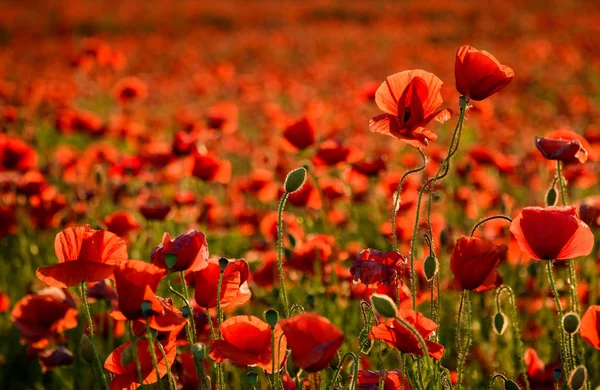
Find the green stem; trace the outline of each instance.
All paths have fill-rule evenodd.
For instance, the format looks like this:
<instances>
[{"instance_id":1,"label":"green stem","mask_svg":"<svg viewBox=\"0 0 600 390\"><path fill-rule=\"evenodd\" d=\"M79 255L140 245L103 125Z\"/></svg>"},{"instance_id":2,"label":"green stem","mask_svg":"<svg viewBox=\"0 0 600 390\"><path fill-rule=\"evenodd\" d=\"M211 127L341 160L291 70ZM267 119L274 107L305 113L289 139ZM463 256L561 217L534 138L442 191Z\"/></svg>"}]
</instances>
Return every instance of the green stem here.
<instances>
[{"instance_id":1,"label":"green stem","mask_svg":"<svg viewBox=\"0 0 600 390\"><path fill-rule=\"evenodd\" d=\"M137 348L137 341L134 336L134 334L132 328L132 321L128 321L127 326L127 328L130 340L131 340L132 344L131 343L134 358L136 365L137 372L140 385L143 384L143 377L141 368L141 364Z\"/></svg>"},{"instance_id":2,"label":"green stem","mask_svg":"<svg viewBox=\"0 0 600 390\"><path fill-rule=\"evenodd\" d=\"M495 374L490 382L489 387L488 385L488 390L494 389L493 388L493 386L495 381L498 377L502 378L505 383L507 380L507 378L502 374L498 373L496 374Z\"/></svg>"},{"instance_id":3,"label":"green stem","mask_svg":"<svg viewBox=\"0 0 600 390\"><path fill-rule=\"evenodd\" d=\"M275 372L275 342L275 328L271 326L271 339L272 359L272 383L273 389L277 389L277 376Z\"/></svg>"},{"instance_id":4,"label":"green stem","mask_svg":"<svg viewBox=\"0 0 600 390\"><path fill-rule=\"evenodd\" d=\"M282 197L279 204L278 213L278 224L277 253L278 265L281 288L282 301L283 301L285 317L289 318L290 314L289 309L289 304L286 290L285 286L283 266L283 221L282 223L283 212L285 205L290 194L286 192Z\"/></svg>"},{"instance_id":5,"label":"green stem","mask_svg":"<svg viewBox=\"0 0 600 390\"><path fill-rule=\"evenodd\" d=\"M561 164L560 160L557 160L557 174L561 196L562 203L566 206L567 203L566 198L566 187L563 176L562 175L561 168Z\"/></svg>"},{"instance_id":6,"label":"green stem","mask_svg":"<svg viewBox=\"0 0 600 390\"><path fill-rule=\"evenodd\" d=\"M356 388L356 384L358 375L358 359L356 355L351 352L347 352L342 358L335 372L334 373L330 383L327 387L328 390L336 389L337 379L343 367L344 362L347 358L351 358L354 364L353 369L353 374L351 384L348 390L353 390Z\"/></svg>"},{"instance_id":7,"label":"green stem","mask_svg":"<svg viewBox=\"0 0 600 390\"><path fill-rule=\"evenodd\" d=\"M459 341L458 347L459 349L458 376L456 387L457 390L461 388L462 381L464 372L463 372L465 360L471 344L471 310L470 303L469 294L468 290L463 290L461 297L461 305L459 311L459 321L457 325L457 340L459 340L458 336L459 330L461 326L460 319L460 313L463 307L466 309L467 328L466 341L464 347L461 346Z\"/></svg>"},{"instance_id":8,"label":"green stem","mask_svg":"<svg viewBox=\"0 0 600 390\"><path fill-rule=\"evenodd\" d=\"M406 178L411 174L416 173L422 171L426 168L427 159L424 153L421 148L417 148L417 150L422 157L423 163L421 166L408 171L402 176L400 181L399 181L397 189L394 195L393 207L391 215L392 232L393 240L393 245L392 247L393 251L397 251L398 247L396 227L396 217L403 183Z\"/></svg>"},{"instance_id":9,"label":"green stem","mask_svg":"<svg viewBox=\"0 0 600 390\"><path fill-rule=\"evenodd\" d=\"M93 323L86 295L85 282L80 282L80 292L82 300L89 329L90 339L93 350L98 371L100 375L104 388L108 389L109 387L105 373L102 365L96 345L95 340L94 332Z\"/></svg>"},{"instance_id":10,"label":"green stem","mask_svg":"<svg viewBox=\"0 0 600 390\"><path fill-rule=\"evenodd\" d=\"M512 219L504 215L494 215L496 216L492 216L484 218L477 222L475 226L472 229L471 233L471 237L473 237L478 227L487 222L491 220L498 219L503 219L511 223L512 223Z\"/></svg>"},{"instance_id":11,"label":"green stem","mask_svg":"<svg viewBox=\"0 0 600 390\"><path fill-rule=\"evenodd\" d=\"M557 289L555 283L552 269L552 265L550 260L548 260L546 268L549 280L557 308L559 325L560 335L561 361L562 362L563 374L567 379L570 373L569 362L570 358L566 349L566 344L564 335L565 333L563 325L563 312L562 307Z\"/></svg>"},{"instance_id":12,"label":"green stem","mask_svg":"<svg viewBox=\"0 0 600 390\"><path fill-rule=\"evenodd\" d=\"M402 318L396 315L395 319L402 324L405 328L409 330L412 334L418 341L421 347L425 360L426 360L428 369L432 369L432 364L428 349L425 340L417 330ZM422 373L419 373L419 377L420 375Z\"/></svg>"},{"instance_id":13,"label":"green stem","mask_svg":"<svg viewBox=\"0 0 600 390\"><path fill-rule=\"evenodd\" d=\"M218 324L219 328L220 326L223 321L223 316L221 304L221 294L222 286L224 275L224 271L221 271L218 282L217 289L217 301L216 299L217 315Z\"/></svg>"},{"instance_id":14,"label":"green stem","mask_svg":"<svg viewBox=\"0 0 600 390\"><path fill-rule=\"evenodd\" d=\"M146 331L148 340L148 345L149 351L151 355L153 366L154 366L157 378L157 385L159 389L162 389L161 377L159 369L155 351L153 338L151 329L149 324L147 316L145 322L146 327ZM167 361L164 363L168 365Z\"/></svg>"},{"instance_id":15,"label":"green stem","mask_svg":"<svg viewBox=\"0 0 600 390\"><path fill-rule=\"evenodd\" d=\"M164 348L160 342L156 342L160 350L166 365L167 369L167 376L169 384L169 389L172 390L176 390L177 385L176 384L171 372L171 369L169 363L167 359L166 350L165 352Z\"/></svg>"}]
</instances>

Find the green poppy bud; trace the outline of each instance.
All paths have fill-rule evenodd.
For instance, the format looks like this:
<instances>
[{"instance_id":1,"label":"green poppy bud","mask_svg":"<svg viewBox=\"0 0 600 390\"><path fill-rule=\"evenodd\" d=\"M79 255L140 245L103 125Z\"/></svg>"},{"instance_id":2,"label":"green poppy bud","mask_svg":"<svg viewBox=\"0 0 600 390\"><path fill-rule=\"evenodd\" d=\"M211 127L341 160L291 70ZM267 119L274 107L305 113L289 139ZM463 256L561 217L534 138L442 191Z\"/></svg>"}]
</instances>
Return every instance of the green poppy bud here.
<instances>
[{"instance_id":1,"label":"green poppy bud","mask_svg":"<svg viewBox=\"0 0 600 390\"><path fill-rule=\"evenodd\" d=\"M389 318L394 318L398 310L396 305L392 299L389 296L380 294L373 294L371 297L372 306L377 313L384 317Z\"/></svg>"},{"instance_id":2,"label":"green poppy bud","mask_svg":"<svg viewBox=\"0 0 600 390\"><path fill-rule=\"evenodd\" d=\"M202 360L206 357L206 348L204 344L200 343L197 343L192 346L192 353L195 359Z\"/></svg>"},{"instance_id":3,"label":"green poppy bud","mask_svg":"<svg viewBox=\"0 0 600 390\"><path fill-rule=\"evenodd\" d=\"M504 386L505 390L520 390L520 388L518 385L518 384L511 380L507 380L504 382Z\"/></svg>"},{"instance_id":4,"label":"green poppy bud","mask_svg":"<svg viewBox=\"0 0 600 390\"><path fill-rule=\"evenodd\" d=\"M558 198L556 189L553 187L549 189L546 194L546 205L549 206L554 206L556 203Z\"/></svg>"},{"instance_id":5,"label":"green poppy bud","mask_svg":"<svg viewBox=\"0 0 600 390\"><path fill-rule=\"evenodd\" d=\"M503 313L499 312L494 316L493 322L493 326L494 330L498 335L502 335L505 331L507 327L508 323L508 321L506 317Z\"/></svg>"},{"instance_id":6,"label":"green poppy bud","mask_svg":"<svg viewBox=\"0 0 600 390\"><path fill-rule=\"evenodd\" d=\"M258 374L254 371L248 371L246 375L247 377L247 381L249 386L253 388L257 385L258 381Z\"/></svg>"},{"instance_id":7,"label":"green poppy bud","mask_svg":"<svg viewBox=\"0 0 600 390\"><path fill-rule=\"evenodd\" d=\"M438 270L438 263L437 259L433 256L428 256L425 261L424 264L424 271L426 278L427 281L431 281L434 277L436 274Z\"/></svg>"},{"instance_id":8,"label":"green poppy bud","mask_svg":"<svg viewBox=\"0 0 600 390\"><path fill-rule=\"evenodd\" d=\"M587 380L587 370L584 365L580 365L573 370L569 378L568 383L570 390L578 390L584 388Z\"/></svg>"},{"instance_id":9,"label":"green poppy bud","mask_svg":"<svg viewBox=\"0 0 600 390\"><path fill-rule=\"evenodd\" d=\"M288 173L284 183L284 188L287 193L292 193L301 189L305 182L307 174L306 168L300 167Z\"/></svg>"},{"instance_id":10,"label":"green poppy bud","mask_svg":"<svg viewBox=\"0 0 600 390\"><path fill-rule=\"evenodd\" d=\"M134 353L133 348L137 348L136 347L134 343L132 343L124 350L121 356L121 362L124 367L128 366L130 364L134 361Z\"/></svg>"},{"instance_id":11,"label":"green poppy bud","mask_svg":"<svg viewBox=\"0 0 600 390\"><path fill-rule=\"evenodd\" d=\"M266 322L270 325L271 328L274 328L278 322L279 316L278 312L276 310L270 309L265 312L265 318Z\"/></svg>"}]
</instances>

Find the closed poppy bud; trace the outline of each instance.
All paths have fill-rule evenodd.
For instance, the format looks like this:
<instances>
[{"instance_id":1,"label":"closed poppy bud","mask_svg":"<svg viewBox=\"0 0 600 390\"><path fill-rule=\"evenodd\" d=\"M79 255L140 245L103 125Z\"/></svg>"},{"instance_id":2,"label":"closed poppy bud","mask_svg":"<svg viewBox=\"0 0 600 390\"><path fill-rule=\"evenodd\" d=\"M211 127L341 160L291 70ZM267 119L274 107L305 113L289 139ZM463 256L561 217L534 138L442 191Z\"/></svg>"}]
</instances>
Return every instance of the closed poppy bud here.
<instances>
[{"instance_id":1,"label":"closed poppy bud","mask_svg":"<svg viewBox=\"0 0 600 390\"><path fill-rule=\"evenodd\" d=\"M511 380L507 380L504 382L504 386L505 390L520 390L520 388L518 385L518 384Z\"/></svg>"},{"instance_id":2,"label":"closed poppy bud","mask_svg":"<svg viewBox=\"0 0 600 390\"><path fill-rule=\"evenodd\" d=\"M269 324L271 328L274 328L277 323L279 319L279 315L277 311L272 309L265 311L265 319L267 323L268 324Z\"/></svg>"},{"instance_id":3,"label":"closed poppy bud","mask_svg":"<svg viewBox=\"0 0 600 390\"><path fill-rule=\"evenodd\" d=\"M428 256L425 261L424 264L424 268L425 276L427 281L431 281L433 279L437 272L438 268L438 263L437 259L433 256Z\"/></svg>"},{"instance_id":4,"label":"closed poppy bud","mask_svg":"<svg viewBox=\"0 0 600 390\"><path fill-rule=\"evenodd\" d=\"M557 192L555 188L553 187L551 188L550 188L546 194L546 205L549 206L555 206L557 201Z\"/></svg>"},{"instance_id":5,"label":"closed poppy bud","mask_svg":"<svg viewBox=\"0 0 600 390\"><path fill-rule=\"evenodd\" d=\"M94 349L89 338L86 334L81 335L80 346L80 350L81 356L86 362L90 364L94 361L95 357Z\"/></svg>"},{"instance_id":6,"label":"closed poppy bud","mask_svg":"<svg viewBox=\"0 0 600 390\"><path fill-rule=\"evenodd\" d=\"M513 70L508 66L500 64L494 56L486 51L476 49L468 45L463 45L457 52L455 64L455 78L457 90L463 95L470 99L478 101L483 100L497 92L509 84L513 79L515 75Z\"/></svg>"},{"instance_id":7,"label":"closed poppy bud","mask_svg":"<svg viewBox=\"0 0 600 390\"><path fill-rule=\"evenodd\" d=\"M306 168L300 167L288 173L284 183L284 190L288 193L293 193L301 189L305 182L307 174Z\"/></svg>"},{"instance_id":8,"label":"closed poppy bud","mask_svg":"<svg viewBox=\"0 0 600 390\"><path fill-rule=\"evenodd\" d=\"M498 335L502 335L505 331L507 327L508 323L506 316L503 313L499 312L494 316L493 322L493 326L494 330Z\"/></svg>"},{"instance_id":9,"label":"closed poppy bud","mask_svg":"<svg viewBox=\"0 0 600 390\"><path fill-rule=\"evenodd\" d=\"M372 305L376 312L380 315L387 318L395 318L397 311L397 306L391 298L386 295L378 294L372 294L371 299Z\"/></svg>"},{"instance_id":10,"label":"closed poppy bud","mask_svg":"<svg viewBox=\"0 0 600 390\"><path fill-rule=\"evenodd\" d=\"M568 383L570 390L577 390L581 389L585 386L587 379L587 370L585 366L581 365L573 370L569 378Z\"/></svg>"},{"instance_id":11,"label":"closed poppy bud","mask_svg":"<svg viewBox=\"0 0 600 390\"><path fill-rule=\"evenodd\" d=\"M564 315L562 319L564 328L567 333L572 334L576 333L579 330L580 322L579 316L575 313L573 312L569 312Z\"/></svg>"},{"instance_id":12,"label":"closed poppy bud","mask_svg":"<svg viewBox=\"0 0 600 390\"><path fill-rule=\"evenodd\" d=\"M197 343L192 346L192 353L195 359L202 360L205 358L206 354L206 348L204 344L200 343Z\"/></svg>"},{"instance_id":13,"label":"closed poppy bud","mask_svg":"<svg viewBox=\"0 0 600 390\"><path fill-rule=\"evenodd\" d=\"M250 371L246 373L248 385L252 388L256 386L258 382L258 374L254 371Z\"/></svg>"}]
</instances>

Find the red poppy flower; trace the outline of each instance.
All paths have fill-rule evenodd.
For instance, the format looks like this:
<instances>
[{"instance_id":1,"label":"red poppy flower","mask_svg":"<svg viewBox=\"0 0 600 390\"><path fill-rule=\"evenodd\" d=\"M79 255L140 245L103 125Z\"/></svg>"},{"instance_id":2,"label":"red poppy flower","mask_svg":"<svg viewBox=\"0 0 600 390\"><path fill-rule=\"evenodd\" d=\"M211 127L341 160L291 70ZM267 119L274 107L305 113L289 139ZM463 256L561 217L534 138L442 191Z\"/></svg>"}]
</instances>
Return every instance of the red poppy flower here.
<instances>
[{"instance_id":1,"label":"red poppy flower","mask_svg":"<svg viewBox=\"0 0 600 390\"><path fill-rule=\"evenodd\" d=\"M120 103L125 104L137 100L143 100L147 97L148 91L147 85L143 81L136 77L125 77L117 81L112 90L112 94Z\"/></svg>"},{"instance_id":2,"label":"red poppy flower","mask_svg":"<svg viewBox=\"0 0 600 390\"><path fill-rule=\"evenodd\" d=\"M163 307L155 294L161 280L166 273L164 270L152 264L137 260L129 260L118 265L114 270L114 275L118 298L118 309L126 319L133 320L144 318L141 307L143 301L147 301L151 303L152 310L156 313L163 313Z\"/></svg>"},{"instance_id":3,"label":"red poppy flower","mask_svg":"<svg viewBox=\"0 0 600 390\"><path fill-rule=\"evenodd\" d=\"M352 165L352 170L361 174L369 177L373 177L378 175L382 172L386 171L387 167L386 161L388 156L384 156L371 159L364 159Z\"/></svg>"},{"instance_id":4,"label":"red poppy flower","mask_svg":"<svg viewBox=\"0 0 600 390\"><path fill-rule=\"evenodd\" d=\"M589 343L595 348L600 350L600 305L593 305L588 308L581 318L580 329L580 333L581 337Z\"/></svg>"},{"instance_id":5,"label":"red poppy flower","mask_svg":"<svg viewBox=\"0 0 600 390\"><path fill-rule=\"evenodd\" d=\"M130 233L135 232L140 230L140 226L135 217L131 212L125 211L117 211L105 217L103 221L109 231L124 239L128 237Z\"/></svg>"},{"instance_id":6,"label":"red poppy flower","mask_svg":"<svg viewBox=\"0 0 600 390\"><path fill-rule=\"evenodd\" d=\"M28 144L19 138L13 137L9 137L4 134L0 134L0 171L12 171L14 170L24 172L34 168L37 164L38 158L37 151Z\"/></svg>"},{"instance_id":7,"label":"red poppy flower","mask_svg":"<svg viewBox=\"0 0 600 390\"><path fill-rule=\"evenodd\" d=\"M54 265L39 267L36 272L38 278L49 285L62 288L78 285L81 282L95 282L106 278L111 275L116 265L128 258L126 245L124 241L112 233L102 230L93 230L87 225L83 227L68 228L57 234L55 241L55 252L60 263Z\"/></svg>"},{"instance_id":8,"label":"red poppy flower","mask_svg":"<svg viewBox=\"0 0 600 390\"><path fill-rule=\"evenodd\" d=\"M558 160L567 163L585 163L588 159L588 151L591 147L587 141L581 136L571 131L565 130L559 130L548 133L543 137L535 137L536 146L545 158L551 160Z\"/></svg>"},{"instance_id":9,"label":"red poppy flower","mask_svg":"<svg viewBox=\"0 0 600 390\"><path fill-rule=\"evenodd\" d=\"M568 207L550 207L545 209L538 207L526 207L511 223L510 230L516 239L522 251L526 252L531 258L539 260L569 259L590 254L594 244L594 237L589 227L578 218L575 206Z\"/></svg>"},{"instance_id":10,"label":"red poppy flower","mask_svg":"<svg viewBox=\"0 0 600 390\"><path fill-rule=\"evenodd\" d=\"M360 281L369 287L374 287L380 283L385 285L396 284L404 272L408 264L406 257L398 252L393 251L387 252L382 252L368 248L363 250L358 254L356 260L351 264L350 272L355 282Z\"/></svg>"},{"instance_id":11,"label":"red poppy flower","mask_svg":"<svg viewBox=\"0 0 600 390\"><path fill-rule=\"evenodd\" d=\"M170 269L174 272L187 270L194 271L204 268L207 264L209 253L205 235L201 232L190 230L190 231L171 240L169 232L164 232L162 243L151 251L151 262L160 268L167 269L165 258L166 255L176 255L177 259L176 264Z\"/></svg>"},{"instance_id":12,"label":"red poppy flower","mask_svg":"<svg viewBox=\"0 0 600 390\"><path fill-rule=\"evenodd\" d=\"M315 130L308 118L304 117L286 127L283 133L283 136L287 143L297 150L303 150L313 145L315 141Z\"/></svg>"},{"instance_id":13,"label":"red poppy flower","mask_svg":"<svg viewBox=\"0 0 600 390\"><path fill-rule=\"evenodd\" d=\"M211 352L209 356L215 361L220 363L228 359L234 364L240 366L257 366L269 373L273 373L272 367L273 363L272 354L273 347L271 343L272 339L270 326L258 318L253 316L235 316L223 322L219 328L222 339L213 341L211 345ZM287 342L285 337L280 337L284 334L279 324L274 328L275 336L275 368L278 372L285 359L287 347Z\"/></svg>"},{"instance_id":14,"label":"red poppy flower","mask_svg":"<svg viewBox=\"0 0 600 390\"><path fill-rule=\"evenodd\" d=\"M229 263L224 272L220 298L221 307L234 306L238 306L244 304L250 299L251 293L248 287L249 269L248 263L244 260L229 259ZM217 304L217 288L220 275L220 267L217 259L210 259L206 267L193 273L195 289L195 300L200 307L207 308L215 308Z\"/></svg>"},{"instance_id":15,"label":"red poppy flower","mask_svg":"<svg viewBox=\"0 0 600 390\"><path fill-rule=\"evenodd\" d=\"M59 294L27 295L16 303L11 313L11 320L19 330L26 341L36 347L43 348L49 344L49 339L69 329L74 329L77 325L77 319L78 313L74 306L61 291L62 297Z\"/></svg>"},{"instance_id":16,"label":"red poppy flower","mask_svg":"<svg viewBox=\"0 0 600 390\"><path fill-rule=\"evenodd\" d=\"M486 291L495 287L498 277L496 269L508 250L507 245L502 245L498 246L487 240L479 238L462 236L457 241L454 247L450 262L450 267L451 271L454 275L454 284L457 289L464 290Z\"/></svg>"},{"instance_id":17,"label":"red poppy flower","mask_svg":"<svg viewBox=\"0 0 600 390\"><path fill-rule=\"evenodd\" d=\"M442 103L442 97L440 91L443 82L433 74L422 70L410 70L397 73L387 77L377 90L375 100L379 108L386 113L372 118L369 124L371 131L392 136L416 147L423 147L428 145L428 141L435 141L438 137L435 133L425 128L434 118L442 123L450 119L452 113L449 109L437 110Z\"/></svg>"},{"instance_id":18,"label":"red poppy flower","mask_svg":"<svg viewBox=\"0 0 600 390\"><path fill-rule=\"evenodd\" d=\"M106 370L115 375L109 385L111 390L128 390L137 388L142 384L151 384L155 383L167 373L167 367L173 366L176 356L176 344L171 340L164 340L160 342L165 350L166 361L158 345L158 342L154 341L153 344L157 361L160 378L157 377L150 353L148 340L143 338L138 341L133 348L136 348L141 368L143 382L140 385L135 359L130 359L132 360L128 365L124 365L122 357L125 352L132 344L131 342L124 343L118 347L109 355L104 364Z\"/></svg>"},{"instance_id":19,"label":"red poppy flower","mask_svg":"<svg viewBox=\"0 0 600 390\"><path fill-rule=\"evenodd\" d=\"M151 196L139 205L139 212L148 220L159 220L161 221L165 219L171 210L171 206L165 203L159 198L155 196Z\"/></svg>"},{"instance_id":20,"label":"red poppy flower","mask_svg":"<svg viewBox=\"0 0 600 390\"><path fill-rule=\"evenodd\" d=\"M207 126L211 129L219 130L226 134L231 134L236 132L238 128L238 120L239 110L236 104L228 102L219 102L210 107L208 110L206 118Z\"/></svg>"},{"instance_id":21,"label":"red poppy flower","mask_svg":"<svg viewBox=\"0 0 600 390\"><path fill-rule=\"evenodd\" d=\"M583 199L579 207L579 211L580 219L590 226L592 227L596 227L600 226L600 196L596 195L594 196L590 196Z\"/></svg>"},{"instance_id":22,"label":"red poppy flower","mask_svg":"<svg viewBox=\"0 0 600 390\"><path fill-rule=\"evenodd\" d=\"M342 144L332 140L328 140L321 143L312 161L317 165L328 166L334 166L339 164L345 162L350 154L350 149Z\"/></svg>"},{"instance_id":23,"label":"red poppy flower","mask_svg":"<svg viewBox=\"0 0 600 390\"><path fill-rule=\"evenodd\" d=\"M410 390L409 380L404 379L400 370L394 370L390 371L384 370L378 371L360 370L358 376L357 385L357 390L379 390L379 382L381 375L384 375L383 388L385 390L399 390L403 389Z\"/></svg>"},{"instance_id":24,"label":"red poppy flower","mask_svg":"<svg viewBox=\"0 0 600 390\"><path fill-rule=\"evenodd\" d=\"M394 318L390 318L379 324L372 327L370 334L370 338L382 340L391 347L395 348L402 352L423 356L424 353L419 342L415 337L404 325ZM443 346L427 339L438 327L435 322L427 318L420 313L409 309L399 309L397 315L403 319L413 327L424 338L430 356L438 361L442 358L444 350Z\"/></svg>"},{"instance_id":25,"label":"red poppy flower","mask_svg":"<svg viewBox=\"0 0 600 390\"><path fill-rule=\"evenodd\" d=\"M223 184L227 184L231 179L231 165L230 161L217 159L214 155L207 153L202 153L195 148L193 155L192 175L204 181L213 182L217 182Z\"/></svg>"},{"instance_id":26,"label":"red poppy flower","mask_svg":"<svg viewBox=\"0 0 600 390\"><path fill-rule=\"evenodd\" d=\"M330 364L344 340L344 333L326 318L314 313L303 313L295 316L289 319L280 321L280 324L287 339L291 352L294 363L297 367L301 368L308 372L317 372L322 370Z\"/></svg>"},{"instance_id":27,"label":"red poppy flower","mask_svg":"<svg viewBox=\"0 0 600 390\"><path fill-rule=\"evenodd\" d=\"M515 76L514 72L510 67L500 64L496 58L486 51L476 49L468 45L464 45L458 49L455 64L455 78L457 90L463 95L473 100L480 101L494 94L509 84Z\"/></svg>"}]
</instances>

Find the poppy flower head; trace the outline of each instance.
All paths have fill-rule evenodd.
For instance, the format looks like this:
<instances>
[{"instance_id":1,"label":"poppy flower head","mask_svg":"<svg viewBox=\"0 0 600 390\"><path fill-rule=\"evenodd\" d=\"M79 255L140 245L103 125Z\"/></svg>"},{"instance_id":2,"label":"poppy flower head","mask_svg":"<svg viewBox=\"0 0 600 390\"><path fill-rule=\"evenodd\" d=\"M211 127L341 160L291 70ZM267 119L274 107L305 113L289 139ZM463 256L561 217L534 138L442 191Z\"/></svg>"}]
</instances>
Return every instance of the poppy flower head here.
<instances>
[{"instance_id":1,"label":"poppy flower head","mask_svg":"<svg viewBox=\"0 0 600 390\"><path fill-rule=\"evenodd\" d=\"M271 329L268 324L254 316L235 316L223 322L219 328L223 340L214 340L211 345L211 352L209 356L215 361L220 363L227 359L239 366L258 366L268 373L272 373L272 358ZM274 330L276 347L275 360L276 361L275 368L278 372L280 366L284 363L287 347L287 342L280 325L276 325Z\"/></svg>"},{"instance_id":2,"label":"poppy flower head","mask_svg":"<svg viewBox=\"0 0 600 390\"><path fill-rule=\"evenodd\" d=\"M561 130L549 133L543 137L535 136L535 143L537 148L546 159L551 160L557 160L566 163L585 163L588 159L589 155L588 150L590 146L584 138L573 132L566 130Z\"/></svg>"},{"instance_id":3,"label":"poppy flower head","mask_svg":"<svg viewBox=\"0 0 600 390\"><path fill-rule=\"evenodd\" d=\"M221 307L238 306L247 302L251 298L251 293L248 286L249 272L249 267L247 262L242 259L229 259L229 263L223 274L223 279L221 289L220 301ZM217 259L209 259L206 267L193 273L193 281L195 288L195 299L197 304L203 308L213 308L217 306L217 290L219 278L221 273L219 263Z\"/></svg>"},{"instance_id":4,"label":"poppy flower head","mask_svg":"<svg viewBox=\"0 0 600 390\"><path fill-rule=\"evenodd\" d=\"M310 120L306 117L302 117L285 128L283 136L288 145L290 145L293 150L303 150L313 145L315 141L315 130Z\"/></svg>"},{"instance_id":5,"label":"poppy flower head","mask_svg":"<svg viewBox=\"0 0 600 390\"><path fill-rule=\"evenodd\" d=\"M405 256L396 251L382 252L373 249L367 248L358 253L356 260L351 264L350 272L355 283L360 281L369 287L373 287L380 283L385 285L396 284L399 279L403 274L406 269L408 262Z\"/></svg>"},{"instance_id":6,"label":"poppy flower head","mask_svg":"<svg viewBox=\"0 0 600 390\"><path fill-rule=\"evenodd\" d=\"M593 249L594 237L589 227L577 217L576 206L562 207L555 206L544 209L539 207L526 207L511 223L510 230L517 241L522 251L526 253L533 259L542 260L569 259L589 255Z\"/></svg>"},{"instance_id":7,"label":"poppy flower head","mask_svg":"<svg viewBox=\"0 0 600 390\"><path fill-rule=\"evenodd\" d=\"M105 217L103 221L107 228L107 230L113 233L122 238L127 238L131 232L140 231L140 226L135 217L131 212L125 211L117 211Z\"/></svg>"},{"instance_id":8,"label":"poppy flower head","mask_svg":"<svg viewBox=\"0 0 600 390\"><path fill-rule=\"evenodd\" d=\"M451 117L451 111L447 109L440 110L438 109L442 103L441 89L442 81L433 74L422 70L410 70L397 73L387 77L377 90L375 100L378 107L385 113L372 118L369 124L371 131L392 136L416 147L422 147L427 146L429 141L435 141L438 137L435 133L425 128L433 119L443 123Z\"/></svg>"},{"instance_id":9,"label":"poppy flower head","mask_svg":"<svg viewBox=\"0 0 600 390\"><path fill-rule=\"evenodd\" d=\"M287 339L288 346L290 347L293 360L296 366L303 369L308 372L318 372L325 368L330 364L344 340L344 334L332 323L326 318L314 313L303 313L295 316L289 319L280 321L280 324Z\"/></svg>"},{"instance_id":10,"label":"poppy flower head","mask_svg":"<svg viewBox=\"0 0 600 390\"><path fill-rule=\"evenodd\" d=\"M157 298L155 293L161 280L166 273L164 270L152 264L137 260L128 260L115 268L114 275L118 298L118 309L127 319L132 320L140 319L145 317L142 311L142 301L148 301L151 305L151 310L155 313L163 313L163 307Z\"/></svg>"},{"instance_id":11,"label":"poppy flower head","mask_svg":"<svg viewBox=\"0 0 600 390\"><path fill-rule=\"evenodd\" d=\"M190 231L171 240L169 233L165 232L163 236L163 240L161 244L153 249L151 253L151 262L157 266L166 269L168 268L165 262L166 255L175 255L177 260L171 269L174 272L188 270L194 271L206 267L209 255L208 250L208 245L204 234L195 230Z\"/></svg>"},{"instance_id":12,"label":"poppy flower head","mask_svg":"<svg viewBox=\"0 0 600 390\"><path fill-rule=\"evenodd\" d=\"M498 278L496 269L508 250L507 245L502 245L498 246L487 240L479 238L462 236L458 239L454 248L450 262L450 268L454 276L454 284L456 288L461 289L480 291L485 291L494 288Z\"/></svg>"},{"instance_id":13,"label":"poppy flower head","mask_svg":"<svg viewBox=\"0 0 600 390\"><path fill-rule=\"evenodd\" d=\"M468 45L464 45L458 49L455 64L455 75L456 87L459 92L466 97L476 101L483 100L497 92L509 84L513 79L515 75L513 70L508 66L500 64L496 58L488 52L483 50L478 50Z\"/></svg>"},{"instance_id":14,"label":"poppy flower head","mask_svg":"<svg viewBox=\"0 0 600 390\"><path fill-rule=\"evenodd\" d=\"M54 247L59 263L54 265L39 267L36 272L38 278L49 285L62 288L76 285L82 282L94 282L102 280L111 275L115 266L128 259L126 242L114 234L104 230L95 230L87 226L68 228L57 234Z\"/></svg>"}]
</instances>

